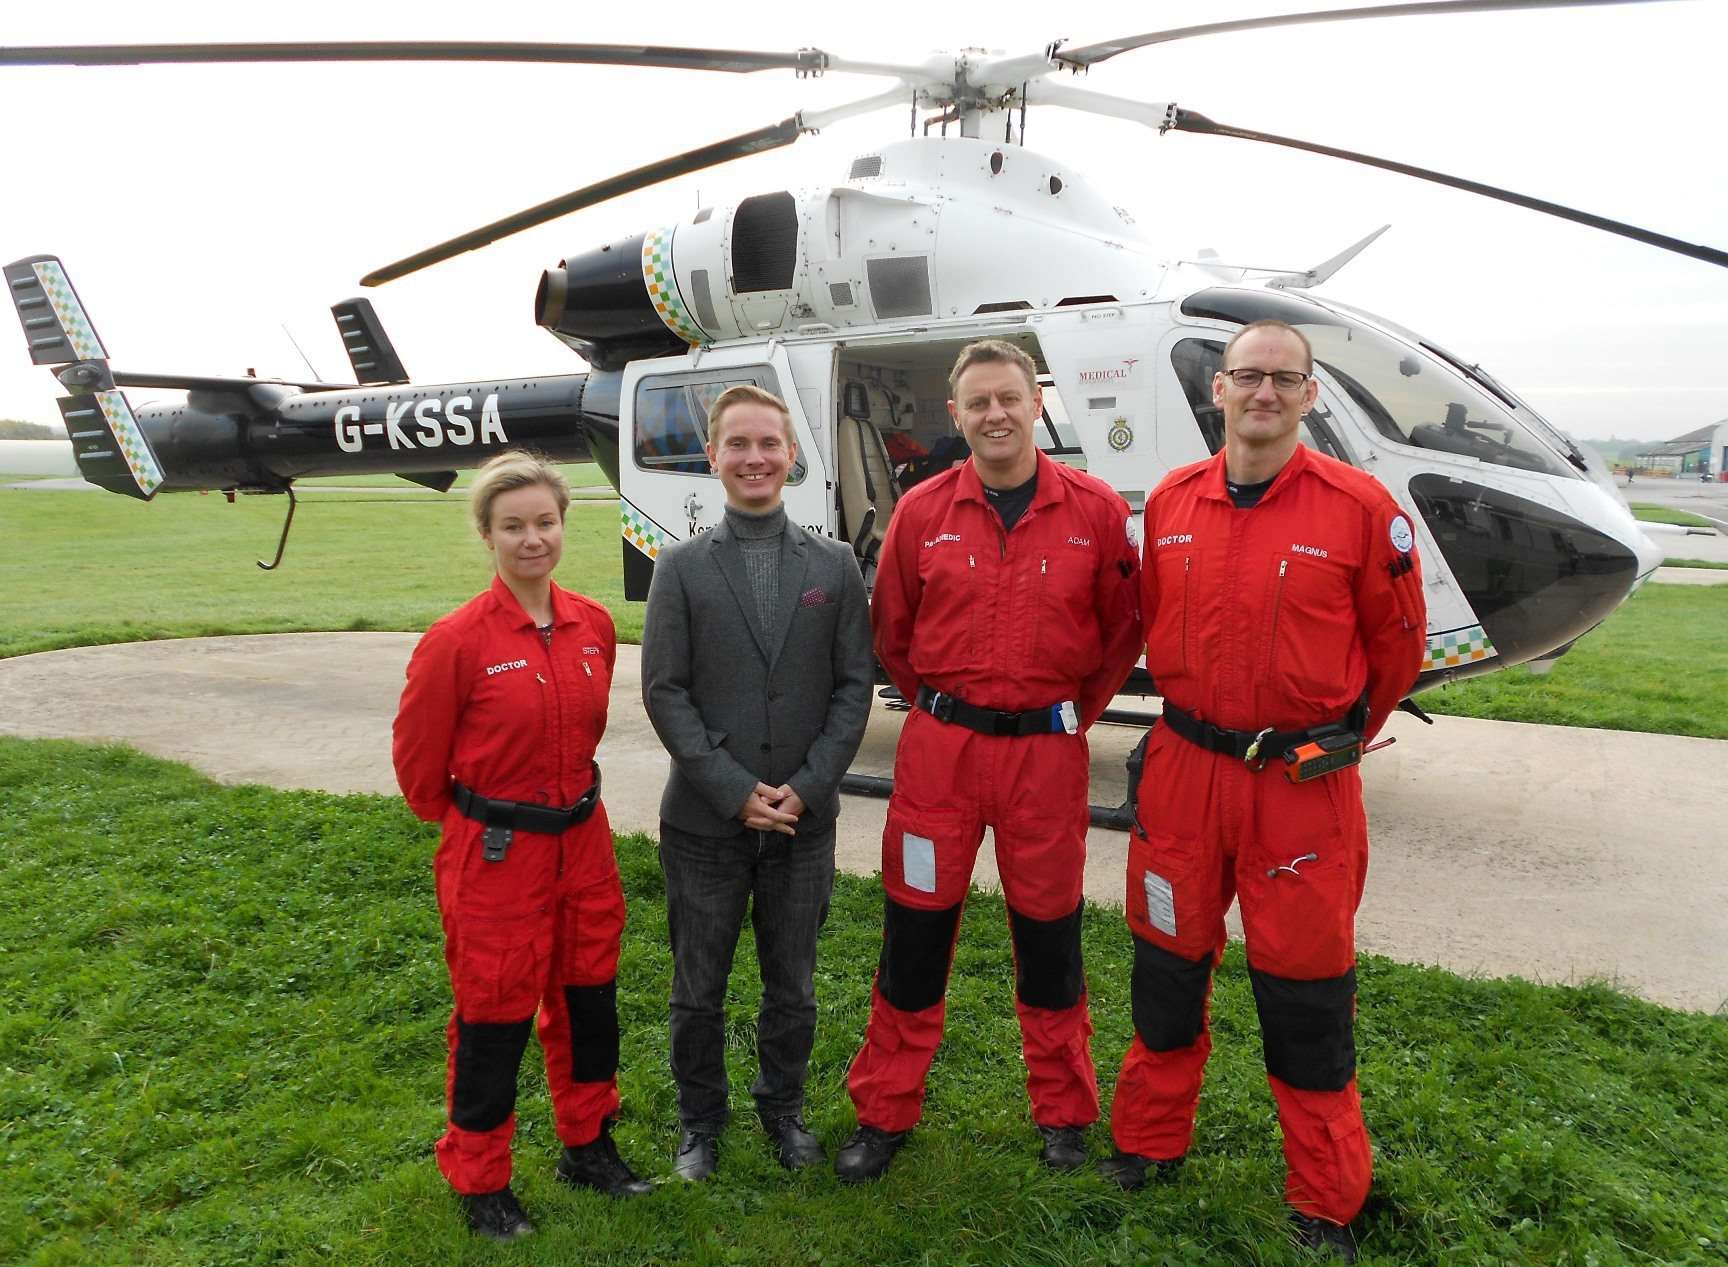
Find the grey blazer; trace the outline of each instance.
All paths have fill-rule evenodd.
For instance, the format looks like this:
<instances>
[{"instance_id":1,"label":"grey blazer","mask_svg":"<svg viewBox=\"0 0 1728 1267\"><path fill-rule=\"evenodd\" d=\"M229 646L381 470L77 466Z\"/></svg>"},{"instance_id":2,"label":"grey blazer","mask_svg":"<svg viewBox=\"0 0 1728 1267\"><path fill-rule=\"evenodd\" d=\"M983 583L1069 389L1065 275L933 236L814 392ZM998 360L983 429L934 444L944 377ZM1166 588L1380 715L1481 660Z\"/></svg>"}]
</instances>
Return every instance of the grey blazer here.
<instances>
[{"instance_id":1,"label":"grey blazer","mask_svg":"<svg viewBox=\"0 0 1728 1267\"><path fill-rule=\"evenodd\" d=\"M673 761L660 809L662 820L693 835L724 836L741 829L738 814L758 781L777 786L788 782L806 804L801 831L831 826L839 809L838 783L856 753L868 718L874 666L866 593L855 557L847 544L809 534L788 519L781 545L778 608L772 629L762 629L739 545L724 518L714 530L663 549L657 558L647 605L641 655L643 699L647 714Z\"/></svg>"}]
</instances>

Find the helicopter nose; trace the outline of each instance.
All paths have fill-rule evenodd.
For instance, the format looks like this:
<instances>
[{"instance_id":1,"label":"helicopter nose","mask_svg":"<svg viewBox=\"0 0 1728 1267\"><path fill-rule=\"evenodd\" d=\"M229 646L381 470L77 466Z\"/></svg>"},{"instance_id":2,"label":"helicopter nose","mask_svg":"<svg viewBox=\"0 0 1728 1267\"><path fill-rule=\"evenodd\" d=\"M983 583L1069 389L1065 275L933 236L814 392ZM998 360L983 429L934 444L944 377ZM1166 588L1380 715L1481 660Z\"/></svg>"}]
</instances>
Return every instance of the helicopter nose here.
<instances>
[{"instance_id":1,"label":"helicopter nose","mask_svg":"<svg viewBox=\"0 0 1728 1267\"><path fill-rule=\"evenodd\" d=\"M1650 543L1633 527L1625 541L1600 526L1499 489L1445 475L1423 474L1410 479L1410 491L1453 576L1499 655L1463 670L1461 676L1536 659L1572 642L1611 613L1658 560L1647 557Z\"/></svg>"}]
</instances>

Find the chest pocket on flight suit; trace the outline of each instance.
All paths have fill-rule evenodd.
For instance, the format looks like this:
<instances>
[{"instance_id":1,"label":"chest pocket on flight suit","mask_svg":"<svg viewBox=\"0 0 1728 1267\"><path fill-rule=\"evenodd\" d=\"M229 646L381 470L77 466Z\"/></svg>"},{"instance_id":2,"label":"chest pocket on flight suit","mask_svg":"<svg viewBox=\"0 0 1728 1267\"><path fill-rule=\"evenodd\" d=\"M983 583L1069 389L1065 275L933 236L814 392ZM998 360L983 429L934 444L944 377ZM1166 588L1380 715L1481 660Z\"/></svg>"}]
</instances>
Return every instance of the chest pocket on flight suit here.
<instances>
[{"instance_id":1,"label":"chest pocket on flight suit","mask_svg":"<svg viewBox=\"0 0 1728 1267\"><path fill-rule=\"evenodd\" d=\"M1192 675L1198 648L1194 598L1200 563L1192 548L1162 550L1155 558L1153 566L1157 569L1157 613L1151 633L1152 651L1147 667L1156 674L1167 665L1173 665L1176 672L1184 676Z\"/></svg>"},{"instance_id":2,"label":"chest pocket on flight suit","mask_svg":"<svg viewBox=\"0 0 1728 1267\"><path fill-rule=\"evenodd\" d=\"M1352 569L1344 562L1294 552L1276 559L1267 578L1265 681L1275 695L1308 705L1335 701L1344 686L1343 675L1355 633Z\"/></svg>"},{"instance_id":3,"label":"chest pocket on flight suit","mask_svg":"<svg viewBox=\"0 0 1728 1267\"><path fill-rule=\"evenodd\" d=\"M1096 557L1093 546L1057 544L1038 550L1038 568L1034 579L1039 601L1032 605L1035 628L1031 645L1034 663L1053 663L1085 673L1095 666L1097 655L1095 589Z\"/></svg>"}]
</instances>

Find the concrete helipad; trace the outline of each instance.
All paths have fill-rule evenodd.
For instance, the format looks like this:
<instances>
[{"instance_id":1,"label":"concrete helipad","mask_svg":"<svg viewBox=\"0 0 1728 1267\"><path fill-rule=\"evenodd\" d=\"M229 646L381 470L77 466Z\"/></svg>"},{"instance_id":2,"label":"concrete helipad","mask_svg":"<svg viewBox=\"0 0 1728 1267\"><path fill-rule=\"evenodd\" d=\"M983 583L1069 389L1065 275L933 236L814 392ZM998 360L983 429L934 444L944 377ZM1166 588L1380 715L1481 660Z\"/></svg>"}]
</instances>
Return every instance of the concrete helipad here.
<instances>
[{"instance_id":1,"label":"concrete helipad","mask_svg":"<svg viewBox=\"0 0 1728 1267\"><path fill-rule=\"evenodd\" d=\"M1661 1004L1713 1011L1728 1001L1728 813L1722 805L1728 742L1440 717L1432 728L1398 715L1388 730L1400 740L1364 766L1374 851L1358 936L1364 950L1463 972L1564 982L1600 977ZM345 792L395 792L387 739L404 666L417 634L344 633L212 638L78 649L0 660L0 734L124 741L154 754L187 762L220 780ZM618 830L653 830L666 759L640 708L638 648L621 645L603 759L609 814ZM884 802L848 797L841 830L841 865L862 875L876 871ZM1119 804L1125 780L1121 763L1138 732L1104 725L1093 731L1093 802ZM1125 836L1092 832L1086 890L1092 901L1119 905L1124 883ZM889 774L900 716L878 705L856 769ZM987 845L976 878L995 883Z\"/></svg>"}]
</instances>

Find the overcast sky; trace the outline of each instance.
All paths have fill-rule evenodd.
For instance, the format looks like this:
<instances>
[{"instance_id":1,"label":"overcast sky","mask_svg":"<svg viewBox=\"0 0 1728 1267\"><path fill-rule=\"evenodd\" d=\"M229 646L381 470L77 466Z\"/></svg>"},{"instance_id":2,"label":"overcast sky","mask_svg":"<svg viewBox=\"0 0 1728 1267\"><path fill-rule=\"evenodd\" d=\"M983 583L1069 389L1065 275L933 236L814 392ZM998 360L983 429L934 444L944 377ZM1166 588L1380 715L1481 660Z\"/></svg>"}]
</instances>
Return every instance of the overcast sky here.
<instances>
[{"instance_id":1,"label":"overcast sky","mask_svg":"<svg viewBox=\"0 0 1728 1267\"><path fill-rule=\"evenodd\" d=\"M145 371L305 375L284 324L326 378L349 377L327 306L357 293L362 273L493 218L654 159L882 88L883 80L544 66L297 66L0 69L0 261L49 252L63 258L117 366ZM1029 146L1083 171L1171 259L1209 247L1231 262L1301 269L1387 222L1393 230L1318 292L1384 315L1488 367L1574 436L1665 438L1728 416L1728 271L1461 193L1327 159L1041 108L1028 121ZM1728 0L1672 0L1624 7L1367 21L1189 40L1117 57L1082 81L1090 89L1180 104L1225 122L1401 159L1728 250L1728 164L1723 161ZM943 5L929 3L576 5L299 0L292 6L86 0L75 6L8 6L6 43L459 38L690 44L782 50L814 45L835 54L905 61L965 45L1020 52L1238 16L1337 6L1342 0ZM852 154L907 134L908 111L896 106L788 147L629 196L369 292L416 382L568 372L581 362L532 322L538 272L565 255L688 216L699 204L840 180ZM0 339L0 415L56 422L52 376L29 365L12 317Z\"/></svg>"}]
</instances>

